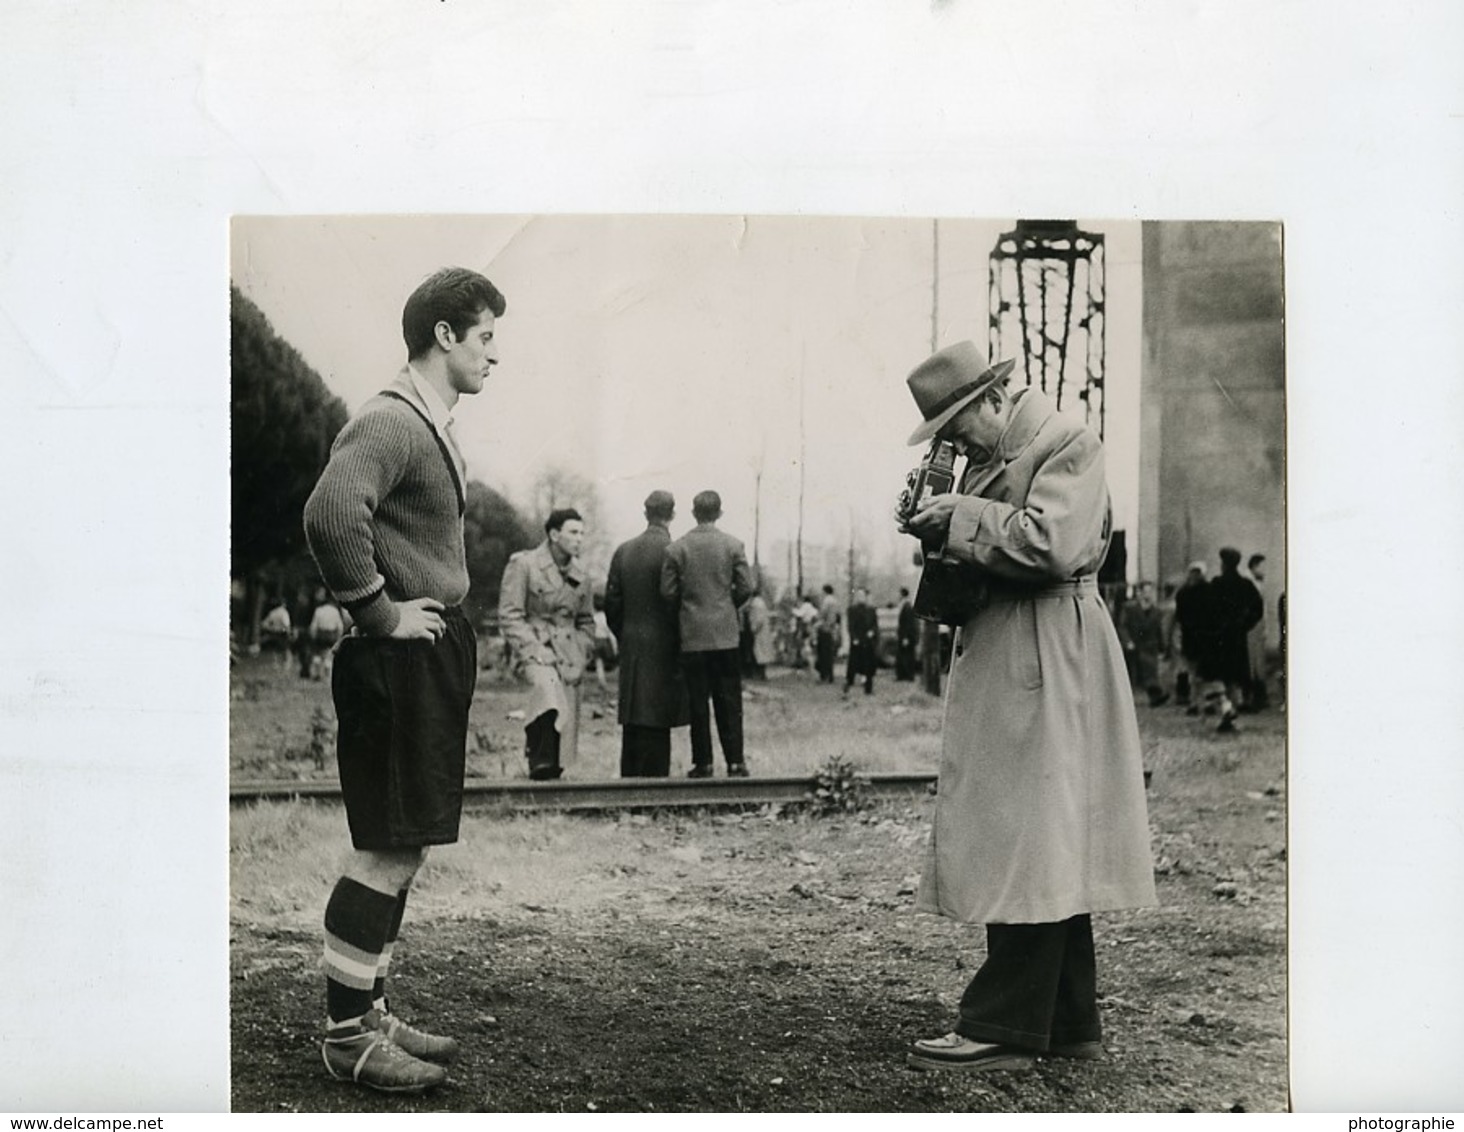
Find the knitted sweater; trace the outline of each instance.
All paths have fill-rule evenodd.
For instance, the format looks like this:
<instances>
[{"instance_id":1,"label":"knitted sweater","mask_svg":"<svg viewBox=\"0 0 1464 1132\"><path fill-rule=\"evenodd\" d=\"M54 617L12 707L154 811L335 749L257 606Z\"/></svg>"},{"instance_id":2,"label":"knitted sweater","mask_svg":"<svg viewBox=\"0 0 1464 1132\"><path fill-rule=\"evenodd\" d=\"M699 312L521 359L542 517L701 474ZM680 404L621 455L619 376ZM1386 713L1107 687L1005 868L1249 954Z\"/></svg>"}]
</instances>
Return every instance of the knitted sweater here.
<instances>
[{"instance_id":1,"label":"knitted sweater","mask_svg":"<svg viewBox=\"0 0 1464 1132\"><path fill-rule=\"evenodd\" d=\"M351 613L361 633L389 636L401 618L395 603L429 596L450 607L460 604L470 588L465 555L461 489L435 431L414 407L394 397L380 394L370 399L336 437L327 465L303 510L306 539L327 587ZM420 404L409 384L398 381L390 391Z\"/></svg>"}]
</instances>

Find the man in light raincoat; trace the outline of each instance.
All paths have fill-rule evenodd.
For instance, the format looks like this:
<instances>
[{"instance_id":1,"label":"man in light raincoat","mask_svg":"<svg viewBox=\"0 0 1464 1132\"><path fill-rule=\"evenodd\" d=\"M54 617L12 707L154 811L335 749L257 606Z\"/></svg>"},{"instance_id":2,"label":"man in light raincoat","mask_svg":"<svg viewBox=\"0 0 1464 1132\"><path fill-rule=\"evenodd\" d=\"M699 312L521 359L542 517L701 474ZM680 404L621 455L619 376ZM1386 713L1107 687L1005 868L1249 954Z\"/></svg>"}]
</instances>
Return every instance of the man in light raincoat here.
<instances>
[{"instance_id":1,"label":"man in light raincoat","mask_svg":"<svg viewBox=\"0 0 1464 1132\"><path fill-rule=\"evenodd\" d=\"M1095 582L1110 536L1110 507L1101 441L1081 420L1069 419L1038 389L1009 390L1010 360L991 366L973 343L963 342L936 353L909 376L908 385L924 419L909 443L948 438L967 462L957 491L933 498L906 527L947 562L965 596L947 687L938 798L917 908L987 927L987 957L965 991L952 1033L915 1043L908 1060L918 1067L976 1070L1028 1067L1037 1056L1100 1057L1101 1047L1091 913L1156 904L1138 730L1122 649Z\"/></svg>"},{"instance_id":2,"label":"man in light raincoat","mask_svg":"<svg viewBox=\"0 0 1464 1132\"><path fill-rule=\"evenodd\" d=\"M531 780L557 780L576 756L580 708L580 685L596 651L591 585L578 560L585 529L581 514L571 507L552 510L545 524L546 540L537 547L510 556L501 583L499 610L501 631L513 650L515 672L531 687L524 737Z\"/></svg>"}]
</instances>

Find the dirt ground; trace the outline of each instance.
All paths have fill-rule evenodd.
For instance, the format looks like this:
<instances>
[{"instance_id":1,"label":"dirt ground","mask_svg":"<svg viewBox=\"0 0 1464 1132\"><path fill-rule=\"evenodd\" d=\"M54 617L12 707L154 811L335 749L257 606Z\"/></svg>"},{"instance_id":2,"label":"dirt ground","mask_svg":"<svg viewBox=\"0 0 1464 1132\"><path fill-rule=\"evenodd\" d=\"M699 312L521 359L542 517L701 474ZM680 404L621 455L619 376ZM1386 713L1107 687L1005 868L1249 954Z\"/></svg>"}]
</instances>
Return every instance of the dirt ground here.
<instances>
[{"instance_id":1,"label":"dirt ground","mask_svg":"<svg viewBox=\"0 0 1464 1132\"><path fill-rule=\"evenodd\" d=\"M231 830L231 989L235 1111L1275 1111L1287 1107L1284 715L1275 711L1244 718L1242 735L1217 737L1175 708L1141 709L1160 907L1095 917L1106 1058L1094 1063L1041 1060L1031 1073L925 1074L903 1064L909 1042L949 1030L960 993L983 956L982 931L913 912L913 892L928 829L930 798L883 802L856 814L818 818L801 809L577 816L470 813L459 844L435 851L415 890L393 966L392 1003L400 1015L461 1038L464 1049L443 1088L415 1099L374 1094L328 1079L317 1051L323 1011L318 922L345 842L343 817L330 802L236 807ZM798 761L842 751L873 770L934 767L940 706L913 689L885 682L872 698L844 705L836 692L790 674L747 699L750 759L765 773L792 773ZM235 771L254 778L270 748L301 734L322 687L247 671L236 674ZM474 715L484 729L507 717L519 692L487 682ZM614 752L613 714L582 767ZM297 752L282 761L313 777L313 757Z\"/></svg>"}]
</instances>

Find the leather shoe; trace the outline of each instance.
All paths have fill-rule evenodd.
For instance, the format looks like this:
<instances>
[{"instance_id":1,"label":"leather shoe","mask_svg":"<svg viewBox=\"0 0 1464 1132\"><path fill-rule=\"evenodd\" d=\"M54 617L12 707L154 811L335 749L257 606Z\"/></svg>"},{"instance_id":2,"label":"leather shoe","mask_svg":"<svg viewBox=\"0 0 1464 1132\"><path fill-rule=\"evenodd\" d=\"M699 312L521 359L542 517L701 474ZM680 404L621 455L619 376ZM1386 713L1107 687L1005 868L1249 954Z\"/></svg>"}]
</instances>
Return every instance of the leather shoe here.
<instances>
[{"instance_id":1,"label":"leather shoe","mask_svg":"<svg viewBox=\"0 0 1464 1132\"><path fill-rule=\"evenodd\" d=\"M745 763L741 762L729 764L727 768L727 776L745 778L750 776L749 771Z\"/></svg>"},{"instance_id":2,"label":"leather shoe","mask_svg":"<svg viewBox=\"0 0 1464 1132\"><path fill-rule=\"evenodd\" d=\"M426 1032L405 1022L391 1013L373 1008L361 1021L364 1027L378 1031L412 1056L422 1060L442 1064L450 1062L458 1053L459 1045L455 1039Z\"/></svg>"},{"instance_id":3,"label":"leather shoe","mask_svg":"<svg viewBox=\"0 0 1464 1132\"><path fill-rule=\"evenodd\" d=\"M323 1061L330 1075L339 1080L348 1080L381 1092L398 1093L419 1093L442 1084L447 1075L440 1066L428 1063L410 1055L377 1030L362 1027L344 1033L328 1035L322 1046Z\"/></svg>"},{"instance_id":4,"label":"leather shoe","mask_svg":"<svg viewBox=\"0 0 1464 1132\"><path fill-rule=\"evenodd\" d=\"M709 765L695 765L690 770L687 777L692 779L709 778L713 777L713 768Z\"/></svg>"},{"instance_id":5,"label":"leather shoe","mask_svg":"<svg viewBox=\"0 0 1464 1132\"><path fill-rule=\"evenodd\" d=\"M959 1070L980 1072L1000 1069L1013 1070L1025 1070L1031 1068L1037 1055L1032 1051L1013 1046L980 1042L952 1032L939 1038L916 1041L907 1056L907 1064L918 1069Z\"/></svg>"}]
</instances>

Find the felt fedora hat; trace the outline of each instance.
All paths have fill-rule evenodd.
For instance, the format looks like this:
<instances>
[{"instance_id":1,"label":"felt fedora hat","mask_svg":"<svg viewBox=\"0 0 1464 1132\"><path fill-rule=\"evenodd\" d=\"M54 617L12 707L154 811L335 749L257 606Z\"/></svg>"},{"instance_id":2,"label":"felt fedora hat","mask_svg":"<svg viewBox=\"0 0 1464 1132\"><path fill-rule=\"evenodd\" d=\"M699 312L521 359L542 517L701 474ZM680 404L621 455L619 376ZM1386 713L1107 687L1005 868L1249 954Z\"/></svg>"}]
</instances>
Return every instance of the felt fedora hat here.
<instances>
[{"instance_id":1,"label":"felt fedora hat","mask_svg":"<svg viewBox=\"0 0 1464 1132\"><path fill-rule=\"evenodd\" d=\"M955 344L936 353L914 370L907 379L907 385L925 421L909 437L908 444L913 446L929 440L964 407L1010 373L1015 364L1013 359L1005 359L991 366L973 342L967 340Z\"/></svg>"}]
</instances>

